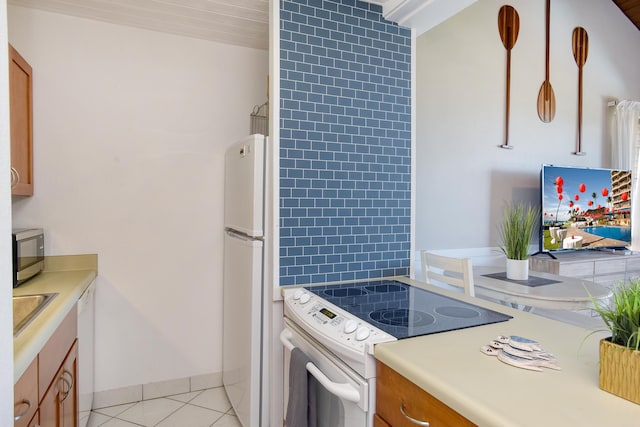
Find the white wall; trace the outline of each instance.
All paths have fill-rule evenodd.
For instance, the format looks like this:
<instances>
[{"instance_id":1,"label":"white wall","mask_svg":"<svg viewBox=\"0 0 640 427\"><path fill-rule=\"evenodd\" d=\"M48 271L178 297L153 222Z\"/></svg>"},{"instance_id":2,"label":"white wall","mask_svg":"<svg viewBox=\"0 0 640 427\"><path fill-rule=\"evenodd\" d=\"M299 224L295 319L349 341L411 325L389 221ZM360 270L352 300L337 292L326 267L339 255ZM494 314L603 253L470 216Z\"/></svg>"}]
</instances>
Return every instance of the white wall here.
<instances>
[{"instance_id":1,"label":"white wall","mask_svg":"<svg viewBox=\"0 0 640 427\"><path fill-rule=\"evenodd\" d=\"M221 371L223 206L223 155L226 147L249 132L249 113L266 99L267 52L148 31L18 7L9 6L9 39L34 68L34 108L35 196L14 202L14 226L42 225L46 231L46 251L52 255L97 253L99 257L96 332L96 392L105 390Z\"/></svg>"},{"instance_id":2,"label":"white wall","mask_svg":"<svg viewBox=\"0 0 640 427\"><path fill-rule=\"evenodd\" d=\"M522 200L539 203L539 174L542 163L596 167L610 167L606 120L608 99L640 99L640 32L611 1L591 0L560 0L551 2L550 80L556 96L557 108L555 119L546 125L537 116L537 95L545 76L545 1L515 0L509 2L520 14L520 33L512 53L511 90L510 150L498 148L504 141L506 51L499 37L497 18L503 0L480 0L455 16L417 38L417 146L416 249L472 248L498 246L497 226L505 202ZM582 157L571 155L576 149L578 70L572 54L571 33L576 26L583 26L589 34L589 53L584 69L582 150L588 154Z\"/></svg>"},{"instance_id":3,"label":"white wall","mask_svg":"<svg viewBox=\"0 0 640 427\"><path fill-rule=\"evenodd\" d=\"M2 397L0 405L0 425L13 425L13 357L12 312L11 246L9 238L4 238L0 243L0 304L0 390L2 390ZM6 2L0 2L0 99L4 101L0 102L0 176L7 176L10 172L10 151L8 85L8 63L6 13ZM10 192L10 182L6 180L0 180L0 235L9 236L11 225Z\"/></svg>"}]
</instances>

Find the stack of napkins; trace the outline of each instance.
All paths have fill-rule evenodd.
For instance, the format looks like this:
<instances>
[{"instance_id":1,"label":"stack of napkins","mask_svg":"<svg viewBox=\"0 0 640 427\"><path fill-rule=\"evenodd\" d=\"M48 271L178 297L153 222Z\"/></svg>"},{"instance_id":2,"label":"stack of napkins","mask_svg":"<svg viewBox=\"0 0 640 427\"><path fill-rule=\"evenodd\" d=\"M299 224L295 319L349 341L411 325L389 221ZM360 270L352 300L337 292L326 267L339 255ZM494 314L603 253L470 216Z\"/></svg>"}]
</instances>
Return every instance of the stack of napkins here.
<instances>
[{"instance_id":1,"label":"stack of napkins","mask_svg":"<svg viewBox=\"0 0 640 427\"><path fill-rule=\"evenodd\" d=\"M496 356L501 362L521 368L537 371L541 371L546 368L561 370L554 355L544 350L537 341L517 336L503 336L501 335L487 345L481 347L480 351L487 355Z\"/></svg>"}]
</instances>

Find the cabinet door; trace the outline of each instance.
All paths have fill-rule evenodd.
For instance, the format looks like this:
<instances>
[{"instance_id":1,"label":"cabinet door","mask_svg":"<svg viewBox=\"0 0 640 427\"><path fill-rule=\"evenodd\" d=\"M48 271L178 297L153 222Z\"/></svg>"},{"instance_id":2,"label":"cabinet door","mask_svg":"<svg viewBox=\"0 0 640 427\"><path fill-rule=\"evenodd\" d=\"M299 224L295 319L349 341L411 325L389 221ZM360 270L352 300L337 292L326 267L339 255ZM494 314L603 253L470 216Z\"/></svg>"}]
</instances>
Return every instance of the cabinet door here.
<instances>
[{"instance_id":1,"label":"cabinet door","mask_svg":"<svg viewBox=\"0 0 640 427\"><path fill-rule=\"evenodd\" d=\"M49 339L39 354L39 364L38 368L39 384L39 395L41 398L50 386L58 371L64 362L77 337L77 305L75 305Z\"/></svg>"},{"instance_id":2,"label":"cabinet door","mask_svg":"<svg viewBox=\"0 0 640 427\"><path fill-rule=\"evenodd\" d=\"M33 142L32 103L32 69L28 62L9 44L10 119L12 182L12 195L29 196L33 195Z\"/></svg>"},{"instance_id":3,"label":"cabinet door","mask_svg":"<svg viewBox=\"0 0 640 427\"><path fill-rule=\"evenodd\" d=\"M60 379L62 372L62 367L56 374L52 382L41 400L39 409L40 413L40 421L42 426L53 427L62 427L62 404L61 400L63 395L63 380Z\"/></svg>"},{"instance_id":4,"label":"cabinet door","mask_svg":"<svg viewBox=\"0 0 640 427\"><path fill-rule=\"evenodd\" d=\"M40 421L42 426L51 427L77 427L77 389L76 385L77 367L77 340L72 347L45 394L40 404Z\"/></svg>"},{"instance_id":5,"label":"cabinet door","mask_svg":"<svg viewBox=\"0 0 640 427\"><path fill-rule=\"evenodd\" d=\"M77 341L76 341L70 351L62 367L61 377L65 379L62 398L61 396L62 414L63 427L76 427L78 419L78 398L77 375Z\"/></svg>"},{"instance_id":6,"label":"cabinet door","mask_svg":"<svg viewBox=\"0 0 640 427\"><path fill-rule=\"evenodd\" d=\"M25 427L29 425L29 421L33 418L38 406L38 384L37 357L27 369L14 386L14 417L18 418L14 423L14 427Z\"/></svg>"}]
</instances>

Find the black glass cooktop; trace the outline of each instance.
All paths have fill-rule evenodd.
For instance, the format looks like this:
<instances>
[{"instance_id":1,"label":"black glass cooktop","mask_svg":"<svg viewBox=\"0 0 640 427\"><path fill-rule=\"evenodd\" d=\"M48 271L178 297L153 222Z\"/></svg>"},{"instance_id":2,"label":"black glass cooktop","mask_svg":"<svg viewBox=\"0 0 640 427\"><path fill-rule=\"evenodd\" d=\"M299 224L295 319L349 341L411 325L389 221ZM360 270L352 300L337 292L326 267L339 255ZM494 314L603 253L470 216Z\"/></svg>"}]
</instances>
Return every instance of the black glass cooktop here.
<instances>
[{"instance_id":1,"label":"black glass cooktop","mask_svg":"<svg viewBox=\"0 0 640 427\"><path fill-rule=\"evenodd\" d=\"M377 281L308 287L305 289L399 339L448 331L506 321L513 317L507 315L393 280L381 280Z\"/></svg>"}]
</instances>

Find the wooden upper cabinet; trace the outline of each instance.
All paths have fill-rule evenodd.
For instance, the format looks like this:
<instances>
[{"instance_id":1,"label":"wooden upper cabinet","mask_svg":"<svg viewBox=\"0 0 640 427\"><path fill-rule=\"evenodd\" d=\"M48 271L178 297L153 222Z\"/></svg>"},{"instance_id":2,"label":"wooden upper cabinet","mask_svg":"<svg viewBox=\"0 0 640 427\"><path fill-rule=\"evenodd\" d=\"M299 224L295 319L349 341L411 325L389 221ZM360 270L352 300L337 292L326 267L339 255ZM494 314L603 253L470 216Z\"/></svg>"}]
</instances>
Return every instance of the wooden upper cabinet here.
<instances>
[{"instance_id":1,"label":"wooden upper cabinet","mask_svg":"<svg viewBox=\"0 0 640 427\"><path fill-rule=\"evenodd\" d=\"M32 89L32 69L28 62L9 44L10 120L11 150L11 177L12 195L27 196L33 195L33 122Z\"/></svg>"}]
</instances>

